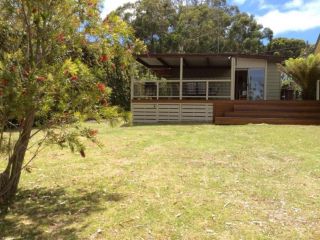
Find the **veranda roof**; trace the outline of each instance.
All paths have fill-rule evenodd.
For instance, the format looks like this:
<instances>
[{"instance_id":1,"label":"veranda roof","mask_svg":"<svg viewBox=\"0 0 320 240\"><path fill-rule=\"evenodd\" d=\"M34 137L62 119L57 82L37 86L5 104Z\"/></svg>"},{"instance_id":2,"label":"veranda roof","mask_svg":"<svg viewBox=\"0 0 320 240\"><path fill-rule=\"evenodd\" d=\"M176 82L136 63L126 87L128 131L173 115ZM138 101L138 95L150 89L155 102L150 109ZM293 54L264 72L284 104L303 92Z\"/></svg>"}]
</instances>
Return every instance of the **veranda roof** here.
<instances>
[{"instance_id":1,"label":"veranda roof","mask_svg":"<svg viewBox=\"0 0 320 240\"><path fill-rule=\"evenodd\" d=\"M140 63L153 71L157 75L161 77L176 77L179 75L180 63L180 59L183 58L183 63L184 75L187 77L191 77L200 75L213 70L214 69L226 69L231 67L231 61L232 57L244 58L261 59L266 59L266 60L279 63L286 59L282 57L278 57L270 55L239 54L235 53L223 53L219 54L207 53L196 53L192 54L186 53L172 53L170 54L145 54L136 56L136 60Z\"/></svg>"}]
</instances>

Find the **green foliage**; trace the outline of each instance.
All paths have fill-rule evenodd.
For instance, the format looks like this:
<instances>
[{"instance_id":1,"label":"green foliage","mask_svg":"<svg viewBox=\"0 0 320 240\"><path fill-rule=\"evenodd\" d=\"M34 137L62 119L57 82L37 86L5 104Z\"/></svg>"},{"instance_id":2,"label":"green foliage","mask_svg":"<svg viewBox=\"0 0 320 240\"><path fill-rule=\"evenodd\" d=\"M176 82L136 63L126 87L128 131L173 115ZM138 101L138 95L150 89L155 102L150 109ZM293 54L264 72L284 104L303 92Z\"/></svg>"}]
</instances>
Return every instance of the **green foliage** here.
<instances>
[{"instance_id":1,"label":"green foliage","mask_svg":"<svg viewBox=\"0 0 320 240\"><path fill-rule=\"evenodd\" d=\"M145 47L141 41L135 37L133 29L118 16L114 14L110 14L103 22L112 37L112 41L110 43L110 51L102 54L87 47L83 48L84 55L82 57L83 61L87 63L94 71L99 80L107 85L111 89L108 99L112 105L117 105L122 107L126 110L130 110L130 86L132 67L135 63L134 55L145 52Z\"/></svg>"},{"instance_id":2,"label":"green foliage","mask_svg":"<svg viewBox=\"0 0 320 240\"><path fill-rule=\"evenodd\" d=\"M302 55L306 49L307 47L307 43L303 40L297 39L279 38L275 38L271 40L268 46L268 52L275 55L280 56L282 56L286 58L296 58Z\"/></svg>"},{"instance_id":3,"label":"green foliage","mask_svg":"<svg viewBox=\"0 0 320 240\"><path fill-rule=\"evenodd\" d=\"M176 22L176 18L177 18L175 6L173 5L171 0L162 0L158 1L148 0L139 1L134 4L127 4L117 10L119 11L115 12L122 17L126 21L134 28L136 36L144 41L148 47L149 51L154 52L160 52L167 51L169 47L170 42L173 36L169 29L173 27Z\"/></svg>"},{"instance_id":4,"label":"green foliage","mask_svg":"<svg viewBox=\"0 0 320 240\"><path fill-rule=\"evenodd\" d=\"M133 30L116 15L111 15L103 21L99 18L99 1L80 2L71 0L65 1L44 1L36 0L24 2L12 0L1 1L1 16L0 21L1 35L6 41L5 45L1 46L0 69L1 86L0 90L1 116L2 124L1 129L5 130L10 122L17 121L17 129L21 129L27 113L34 109L36 116L36 123L44 130L49 127L59 128L64 124L72 123L90 118L104 117L113 120L120 117L119 111L108 110L107 104L110 97L120 93L127 96L130 91L130 84L128 78L130 64L134 61L133 54L143 51L143 44L133 36ZM115 87L112 80L124 75L126 79L118 82L126 86ZM104 87L103 83L109 85L113 90ZM71 133L72 139L75 139L77 135ZM120 101L114 101L111 103L120 103Z\"/></svg>"},{"instance_id":5,"label":"green foliage","mask_svg":"<svg viewBox=\"0 0 320 240\"><path fill-rule=\"evenodd\" d=\"M267 38L271 38L272 31L269 29L263 29L263 26L257 23L253 16L246 13L238 13L233 17L226 43L226 51L231 51L247 53L254 53L263 52L264 48L262 43L262 39Z\"/></svg>"},{"instance_id":6,"label":"green foliage","mask_svg":"<svg viewBox=\"0 0 320 240\"><path fill-rule=\"evenodd\" d=\"M122 108L115 106L111 107L105 108L101 111L101 117L104 119L108 119L110 124L113 126L119 123L119 122L123 122L127 124L131 124L132 120L131 113L122 109Z\"/></svg>"},{"instance_id":7,"label":"green foliage","mask_svg":"<svg viewBox=\"0 0 320 240\"><path fill-rule=\"evenodd\" d=\"M108 85L112 90L112 91L109 98L111 104L113 105L117 105L122 107L129 112L130 108L131 87L131 83L132 71L129 69L121 69L121 67L117 67L114 71L108 73Z\"/></svg>"},{"instance_id":8,"label":"green foliage","mask_svg":"<svg viewBox=\"0 0 320 240\"><path fill-rule=\"evenodd\" d=\"M107 87L109 69L115 68L113 59L121 60L121 69L127 69L134 60L133 54L143 50L142 42L133 37L133 29L116 15L110 15L105 21L100 18L101 3L97 0L84 1L72 0L57 0L53 1L33 0L1 0L0 5L0 37L5 43L0 46L0 146L1 158L7 160L7 166L4 172L0 174L0 201L11 198L16 192L22 169L26 169L29 162L23 165L30 139L42 131L44 137L39 141L37 150L31 154L31 160L35 157L45 144L57 144L62 147L67 147L85 156L85 139L93 140L93 131L82 127L79 123L88 119L100 120L104 118L113 122L122 117L128 120L128 116L121 109L110 107L109 98L112 90L118 91L122 89L111 89ZM38 128L32 133L32 127Z\"/></svg>"},{"instance_id":9,"label":"green foliage","mask_svg":"<svg viewBox=\"0 0 320 240\"><path fill-rule=\"evenodd\" d=\"M281 82L281 86L282 94L285 95L285 92L289 90L289 91L293 91L293 99L301 99L302 95L302 88L293 80L285 74L281 74L285 77L282 77Z\"/></svg>"},{"instance_id":10,"label":"green foliage","mask_svg":"<svg viewBox=\"0 0 320 240\"><path fill-rule=\"evenodd\" d=\"M281 81L281 88L283 89L292 90L296 92L301 93L302 91L301 87L293 80L288 78L286 79Z\"/></svg>"},{"instance_id":11,"label":"green foliage","mask_svg":"<svg viewBox=\"0 0 320 240\"><path fill-rule=\"evenodd\" d=\"M285 66L280 65L280 69L297 83L302 88L303 94L303 98L306 100L314 100L316 96L316 83L320 78L320 54L316 55L310 54L307 58L300 57L295 59L291 58L285 61Z\"/></svg>"},{"instance_id":12,"label":"green foliage","mask_svg":"<svg viewBox=\"0 0 320 240\"><path fill-rule=\"evenodd\" d=\"M257 23L253 16L240 12L236 6L230 5L224 0L206 1L183 1L163 0L154 2L150 0L142 0L132 4L125 4L115 12L131 25L136 30L136 36L143 40L148 47L150 52L232 52L248 52L253 53L266 51L261 40L265 39L271 41L273 37L272 30Z\"/></svg>"}]
</instances>

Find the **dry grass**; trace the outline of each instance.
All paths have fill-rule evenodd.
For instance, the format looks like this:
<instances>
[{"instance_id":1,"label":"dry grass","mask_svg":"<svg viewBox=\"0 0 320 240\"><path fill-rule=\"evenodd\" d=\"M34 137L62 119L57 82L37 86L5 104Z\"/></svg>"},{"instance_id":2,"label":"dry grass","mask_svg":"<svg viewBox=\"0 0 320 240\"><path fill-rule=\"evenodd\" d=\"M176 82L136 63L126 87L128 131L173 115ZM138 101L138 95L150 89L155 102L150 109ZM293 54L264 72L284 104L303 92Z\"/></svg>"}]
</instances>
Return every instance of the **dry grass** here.
<instances>
[{"instance_id":1,"label":"dry grass","mask_svg":"<svg viewBox=\"0 0 320 240\"><path fill-rule=\"evenodd\" d=\"M41 154L33 166L32 174L24 173L18 199L6 216L0 219L0 235L5 239L320 239L320 148L319 143L320 127L308 126L281 126L259 125L238 126L178 125L141 126L118 128L109 128L103 125L95 125L99 129L101 140L105 146L101 149L90 145L85 159L57 148L51 148Z\"/></svg>"}]
</instances>

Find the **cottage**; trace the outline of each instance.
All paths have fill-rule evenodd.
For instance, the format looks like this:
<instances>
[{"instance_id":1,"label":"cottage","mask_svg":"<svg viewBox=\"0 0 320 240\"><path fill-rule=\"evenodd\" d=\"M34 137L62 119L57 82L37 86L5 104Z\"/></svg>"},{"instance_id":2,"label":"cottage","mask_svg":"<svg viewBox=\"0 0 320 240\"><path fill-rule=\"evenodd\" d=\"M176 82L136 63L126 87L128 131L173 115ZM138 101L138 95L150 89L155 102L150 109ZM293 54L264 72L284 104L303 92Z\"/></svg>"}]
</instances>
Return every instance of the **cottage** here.
<instances>
[{"instance_id":1,"label":"cottage","mask_svg":"<svg viewBox=\"0 0 320 240\"><path fill-rule=\"evenodd\" d=\"M158 76L159 80L142 81L138 79L132 80L131 104L134 123L182 122L212 122L218 124L233 124L256 123L300 123L304 120L311 123L311 119L302 119L298 116L299 112L294 112L290 110L304 108L303 102L286 102L280 101L280 92L281 84L280 73L277 67L284 59L279 57L262 55L228 54L150 54L137 56L137 61L151 70ZM290 113L286 113L289 108Z\"/></svg>"}]
</instances>

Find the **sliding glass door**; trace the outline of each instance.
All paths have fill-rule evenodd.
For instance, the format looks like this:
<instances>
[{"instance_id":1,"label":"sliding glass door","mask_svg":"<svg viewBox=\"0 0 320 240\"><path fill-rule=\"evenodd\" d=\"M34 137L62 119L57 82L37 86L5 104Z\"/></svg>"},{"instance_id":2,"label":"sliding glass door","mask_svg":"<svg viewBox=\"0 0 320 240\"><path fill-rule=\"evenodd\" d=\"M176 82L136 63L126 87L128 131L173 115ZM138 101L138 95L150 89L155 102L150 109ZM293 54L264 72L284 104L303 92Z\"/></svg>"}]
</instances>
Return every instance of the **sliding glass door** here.
<instances>
[{"instance_id":1,"label":"sliding glass door","mask_svg":"<svg viewBox=\"0 0 320 240\"><path fill-rule=\"evenodd\" d=\"M264 90L265 74L265 70L263 69L249 69L248 72L248 99L251 100L264 100Z\"/></svg>"}]
</instances>

